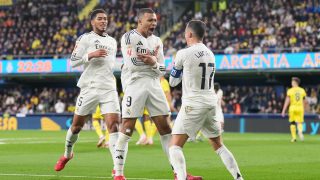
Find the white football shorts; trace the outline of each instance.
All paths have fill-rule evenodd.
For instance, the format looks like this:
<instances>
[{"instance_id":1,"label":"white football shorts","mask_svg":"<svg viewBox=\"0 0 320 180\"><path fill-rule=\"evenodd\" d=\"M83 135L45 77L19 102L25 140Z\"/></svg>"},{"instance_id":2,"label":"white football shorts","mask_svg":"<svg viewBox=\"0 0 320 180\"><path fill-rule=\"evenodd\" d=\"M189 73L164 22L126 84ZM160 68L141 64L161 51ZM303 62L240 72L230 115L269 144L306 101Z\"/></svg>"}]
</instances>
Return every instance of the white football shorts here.
<instances>
[{"instance_id":1,"label":"white football shorts","mask_svg":"<svg viewBox=\"0 0 320 180\"><path fill-rule=\"evenodd\" d=\"M208 138L212 138L217 137L221 135L221 123L217 121L216 122L215 109L214 107L209 108L205 108L201 107L202 108L182 105L182 106L175 121L172 131L172 134L187 134L191 139L195 139L195 138L200 129L204 136Z\"/></svg>"},{"instance_id":2,"label":"white football shorts","mask_svg":"<svg viewBox=\"0 0 320 180\"><path fill-rule=\"evenodd\" d=\"M217 108L216 113L216 120L220 122L224 123L224 116L221 108Z\"/></svg>"},{"instance_id":3,"label":"white football shorts","mask_svg":"<svg viewBox=\"0 0 320 180\"><path fill-rule=\"evenodd\" d=\"M133 118L142 117L144 109L145 107L148 111L151 118L152 117L163 115L169 115L170 111L168 103L165 95L161 87L160 78L144 77L142 78L138 78L129 82L126 86L122 103L122 118Z\"/></svg>"},{"instance_id":4,"label":"white football shorts","mask_svg":"<svg viewBox=\"0 0 320 180\"><path fill-rule=\"evenodd\" d=\"M82 89L81 89L80 93L77 99L76 105L75 114L83 116L88 115L94 113L98 104L100 105L101 114L114 113L119 113L120 115L120 106L118 96L118 94L116 90L110 90L94 88L84 88Z\"/></svg>"}]
</instances>

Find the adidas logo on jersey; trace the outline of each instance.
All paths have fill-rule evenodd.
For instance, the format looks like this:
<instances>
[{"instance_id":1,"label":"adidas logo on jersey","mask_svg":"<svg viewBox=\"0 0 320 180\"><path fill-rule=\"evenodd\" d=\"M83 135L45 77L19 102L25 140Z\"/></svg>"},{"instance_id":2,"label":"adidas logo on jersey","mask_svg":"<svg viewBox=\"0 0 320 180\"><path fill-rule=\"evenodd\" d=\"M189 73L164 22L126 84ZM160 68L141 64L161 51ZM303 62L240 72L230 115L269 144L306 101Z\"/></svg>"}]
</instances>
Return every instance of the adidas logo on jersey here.
<instances>
[{"instance_id":1,"label":"adidas logo on jersey","mask_svg":"<svg viewBox=\"0 0 320 180\"><path fill-rule=\"evenodd\" d=\"M120 155L115 158L119 159L123 159L123 157L124 156Z\"/></svg>"},{"instance_id":2,"label":"adidas logo on jersey","mask_svg":"<svg viewBox=\"0 0 320 180\"><path fill-rule=\"evenodd\" d=\"M143 45L141 41L140 40L137 44L137 45L141 45L142 46Z\"/></svg>"},{"instance_id":3,"label":"adidas logo on jersey","mask_svg":"<svg viewBox=\"0 0 320 180\"><path fill-rule=\"evenodd\" d=\"M100 41L99 40L95 40L94 43L100 43Z\"/></svg>"}]
</instances>

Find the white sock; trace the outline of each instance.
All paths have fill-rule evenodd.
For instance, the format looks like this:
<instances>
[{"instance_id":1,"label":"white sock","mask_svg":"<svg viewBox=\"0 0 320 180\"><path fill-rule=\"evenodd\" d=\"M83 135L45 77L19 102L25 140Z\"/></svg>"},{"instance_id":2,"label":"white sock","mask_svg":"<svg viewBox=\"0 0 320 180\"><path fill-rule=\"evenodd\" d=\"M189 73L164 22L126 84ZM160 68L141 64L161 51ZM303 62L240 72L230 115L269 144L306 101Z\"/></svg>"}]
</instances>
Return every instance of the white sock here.
<instances>
[{"instance_id":1,"label":"white sock","mask_svg":"<svg viewBox=\"0 0 320 180\"><path fill-rule=\"evenodd\" d=\"M165 152L169 160L170 163L169 147L169 144L171 140L172 136L171 134L167 134L165 135L161 135L160 138L161 143L163 151Z\"/></svg>"},{"instance_id":2,"label":"white sock","mask_svg":"<svg viewBox=\"0 0 320 180\"><path fill-rule=\"evenodd\" d=\"M178 180L186 180L187 176L186 169L186 164L184 155L181 147L177 146L171 146L169 149L169 151L171 163L177 175Z\"/></svg>"},{"instance_id":3,"label":"white sock","mask_svg":"<svg viewBox=\"0 0 320 180\"><path fill-rule=\"evenodd\" d=\"M127 155L128 149L128 143L131 137L124 134L120 132L119 131L118 139L115 148L115 166L116 176L120 176L123 175L125 160Z\"/></svg>"},{"instance_id":4,"label":"white sock","mask_svg":"<svg viewBox=\"0 0 320 180\"><path fill-rule=\"evenodd\" d=\"M115 148L118 138L118 132L114 132L116 133L110 133L109 136L109 148L113 161L114 167L115 165Z\"/></svg>"},{"instance_id":5,"label":"white sock","mask_svg":"<svg viewBox=\"0 0 320 180\"><path fill-rule=\"evenodd\" d=\"M241 174L236 161L232 153L223 145L215 152L219 155L227 169L233 177L235 179L239 179L237 178L241 177Z\"/></svg>"},{"instance_id":6,"label":"white sock","mask_svg":"<svg viewBox=\"0 0 320 180\"><path fill-rule=\"evenodd\" d=\"M72 151L73 153L73 146L76 141L77 141L79 134L73 134L71 130L71 127L70 127L67 132L65 146L65 150L64 155L66 158L70 158L71 156Z\"/></svg>"}]
</instances>

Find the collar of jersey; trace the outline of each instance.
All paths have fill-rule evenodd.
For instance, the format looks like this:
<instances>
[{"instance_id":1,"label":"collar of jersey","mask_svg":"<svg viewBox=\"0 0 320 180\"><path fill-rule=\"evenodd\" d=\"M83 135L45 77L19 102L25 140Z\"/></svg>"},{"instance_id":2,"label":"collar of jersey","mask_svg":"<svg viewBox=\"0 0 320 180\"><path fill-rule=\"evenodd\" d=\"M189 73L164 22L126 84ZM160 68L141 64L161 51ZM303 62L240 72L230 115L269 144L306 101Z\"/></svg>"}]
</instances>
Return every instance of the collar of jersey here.
<instances>
[{"instance_id":1,"label":"collar of jersey","mask_svg":"<svg viewBox=\"0 0 320 180\"><path fill-rule=\"evenodd\" d=\"M153 34L147 37L142 36L137 30L138 29L133 29L134 33L135 32L142 37L147 39L148 38L152 36Z\"/></svg>"},{"instance_id":2,"label":"collar of jersey","mask_svg":"<svg viewBox=\"0 0 320 180\"><path fill-rule=\"evenodd\" d=\"M99 36L103 37L107 37L109 35L106 33L103 34L105 35L100 35L96 33L93 31L90 32L92 33Z\"/></svg>"}]
</instances>

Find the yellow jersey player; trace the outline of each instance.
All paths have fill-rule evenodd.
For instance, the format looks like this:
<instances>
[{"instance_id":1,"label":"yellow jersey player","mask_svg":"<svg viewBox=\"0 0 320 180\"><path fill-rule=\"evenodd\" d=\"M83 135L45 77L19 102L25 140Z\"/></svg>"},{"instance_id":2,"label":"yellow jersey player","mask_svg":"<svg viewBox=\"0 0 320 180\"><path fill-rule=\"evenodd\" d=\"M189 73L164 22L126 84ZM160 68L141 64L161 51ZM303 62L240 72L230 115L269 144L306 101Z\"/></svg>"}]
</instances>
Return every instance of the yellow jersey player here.
<instances>
[{"instance_id":1,"label":"yellow jersey player","mask_svg":"<svg viewBox=\"0 0 320 180\"><path fill-rule=\"evenodd\" d=\"M109 133L107 128L105 128L105 135L103 134L102 129L100 123L100 121L104 119L101 113L101 111L99 105L98 105L95 112L92 116L92 124L96 132L99 137L99 142L98 140L97 146L98 148L103 147L109 148Z\"/></svg>"},{"instance_id":2,"label":"yellow jersey player","mask_svg":"<svg viewBox=\"0 0 320 180\"><path fill-rule=\"evenodd\" d=\"M291 82L292 86L287 92L287 98L286 96L284 107L283 105L282 115L284 118L288 105L289 107L289 115L290 129L292 137L291 143L292 142L296 142L296 124L298 128L298 132L300 139L300 140L304 141L303 132L304 112L304 108L306 93L304 89L300 87L299 88L300 80L300 79L296 77L293 77Z\"/></svg>"}]
</instances>

